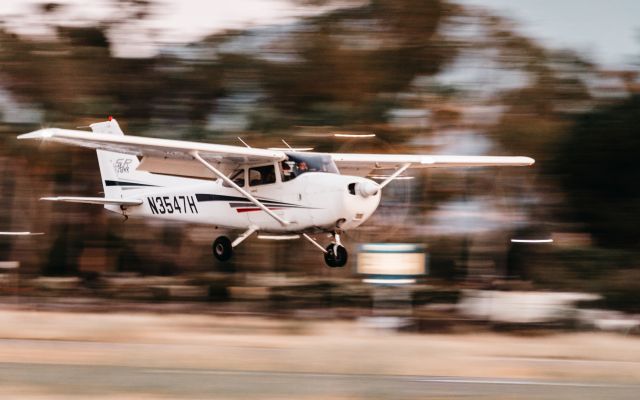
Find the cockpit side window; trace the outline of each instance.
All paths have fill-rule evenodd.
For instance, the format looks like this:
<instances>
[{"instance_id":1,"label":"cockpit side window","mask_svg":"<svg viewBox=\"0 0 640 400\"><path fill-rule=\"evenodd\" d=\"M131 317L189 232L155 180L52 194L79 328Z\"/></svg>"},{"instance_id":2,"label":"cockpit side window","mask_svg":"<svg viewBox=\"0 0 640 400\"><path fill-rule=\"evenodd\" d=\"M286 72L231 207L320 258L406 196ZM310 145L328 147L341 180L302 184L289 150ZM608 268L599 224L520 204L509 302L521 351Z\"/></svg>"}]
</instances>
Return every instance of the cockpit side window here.
<instances>
[{"instance_id":1,"label":"cockpit side window","mask_svg":"<svg viewBox=\"0 0 640 400\"><path fill-rule=\"evenodd\" d=\"M338 169L330 156L326 155L293 153L287 153L287 160L281 163L282 175L282 181L285 182L291 180L304 173L309 172L339 173Z\"/></svg>"},{"instance_id":2,"label":"cockpit side window","mask_svg":"<svg viewBox=\"0 0 640 400\"><path fill-rule=\"evenodd\" d=\"M295 169L295 162L291 161L283 161L280 165L281 172L282 174L281 178L282 182L286 182L295 178L294 167Z\"/></svg>"},{"instance_id":3,"label":"cockpit side window","mask_svg":"<svg viewBox=\"0 0 640 400\"><path fill-rule=\"evenodd\" d=\"M242 168L234 171L229 177L229 179L239 186L244 188L245 184L245 177L244 172L246 171ZM224 181L223 186L227 187L231 187L225 182Z\"/></svg>"}]
</instances>

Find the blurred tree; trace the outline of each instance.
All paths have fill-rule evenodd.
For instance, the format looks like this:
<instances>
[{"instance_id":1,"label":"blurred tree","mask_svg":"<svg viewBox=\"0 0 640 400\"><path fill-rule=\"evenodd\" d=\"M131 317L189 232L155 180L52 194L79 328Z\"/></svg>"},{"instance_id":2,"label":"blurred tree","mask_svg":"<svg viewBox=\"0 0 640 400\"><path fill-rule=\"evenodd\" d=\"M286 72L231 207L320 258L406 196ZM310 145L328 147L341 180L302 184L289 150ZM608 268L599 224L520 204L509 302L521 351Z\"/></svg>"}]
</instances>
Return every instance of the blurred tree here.
<instances>
[{"instance_id":1,"label":"blurred tree","mask_svg":"<svg viewBox=\"0 0 640 400\"><path fill-rule=\"evenodd\" d=\"M123 12L87 27L54 26L57 34L49 38L23 38L0 28L0 89L6 89L17 99L40 107L44 124L76 126L113 114L126 124L125 129L138 134L204 137L224 131L216 117L223 114L246 121L237 128L274 134L279 129L295 131L298 125L333 126L373 130L382 138L400 145L404 139L454 127L471 128L482 134L487 125L477 126L467 118L468 105L491 105L501 109L499 119L488 131L510 152L535 156L542 165L560 151L558 167L568 177L565 183L581 213L599 229L600 224L618 232L632 231L630 212L614 220L625 229L612 229L603 209L598 215L585 213L592 208L580 196L599 196L599 209L608 203L614 182L602 182L610 187L589 187L593 182L578 173L578 166L601 172L586 155L579 155L571 146L588 146L576 138L590 127L578 123L565 146L558 145L570 129L576 110L583 110L593 102L583 82L595 67L569 51L551 51L522 35L506 20L438 0L388 0L354 1L349 5L282 25L216 33L193 44L162 45L158 56L143 58L117 58L112 51L113 32L137 19L153 17L155 1L112 0ZM462 50L487 50L498 69L522 71L523 85L505 90L495 89L487 99L466 98L466 92L450 86L423 84L449 68ZM79 157L80 151L66 149L55 162L50 154L36 162L44 170L68 177L75 171L88 171L79 191L100 186L93 176L95 157ZM393 125L391 111L401 108L425 111L423 127L404 128ZM446 179L431 185L441 191L428 195L428 206L434 208L438 201L458 196L460 191ZM447 29L474 31L476 22L483 27L478 33L453 40ZM73 252L67 238L55 245L58 259ZM53 15L65 7L50 3L33 11ZM329 0L299 0L303 7L330 4ZM630 202L605 212L617 213L634 202L621 191L617 195ZM7 143L14 143L14 133L26 129L7 129ZM603 142L590 150L606 151L613 143ZM448 268L450 253L445 252L441 264ZM630 180L635 170L631 168L622 173ZM428 147L426 139L414 146ZM572 156L581 162L569 165ZM360 143L355 151L366 151ZM104 212L95 207L95 214Z\"/></svg>"},{"instance_id":2,"label":"blurred tree","mask_svg":"<svg viewBox=\"0 0 640 400\"><path fill-rule=\"evenodd\" d=\"M339 9L304 19L286 29L283 40L271 40L261 52L255 53L242 40L250 39L263 40L270 32L239 31L215 34L190 48L168 49L154 58L115 58L110 51L110 33L129 20L150 17L153 2L133 0L112 0L124 10L122 16L101 21L89 28L57 26L57 37L35 40L25 39L0 30L0 63L3 67L3 85L22 99L41 105L47 122L93 119L100 114L116 114L131 125L141 128L148 126L154 121L194 130L207 128L209 116L215 112L218 100L230 91L244 90L263 91L262 108L273 111L251 114L251 126L258 129L302 125L335 125L380 123L386 121L387 113L398 101L380 95L404 92L417 76L435 74L456 52L437 32L440 24L454 9L439 0L377 0ZM56 13L61 7L52 2L36 11L45 14ZM280 51L290 56L287 61L268 59ZM315 2L302 1L303 6L314 6Z\"/></svg>"},{"instance_id":3,"label":"blurred tree","mask_svg":"<svg viewBox=\"0 0 640 400\"><path fill-rule=\"evenodd\" d=\"M621 103L596 109L581 116L570 131L568 137L560 147L555 165L556 172L562 176L562 182L567 193L575 219L585 222L600 244L613 247L638 248L640 243L640 231L637 218L640 214L640 187L637 183L640 178L640 167L635 158L640 152L640 95L636 95Z\"/></svg>"},{"instance_id":4,"label":"blurred tree","mask_svg":"<svg viewBox=\"0 0 640 400\"><path fill-rule=\"evenodd\" d=\"M383 100L380 94L404 92L416 76L436 74L455 53L455 49L447 44L436 32L440 23L450 11L445 4L437 0L375 0L352 8L339 10L307 19L291 33L291 51L295 61L286 63L268 63L264 65L262 79L270 101L287 117L290 124L338 125L386 122L386 113L395 103Z\"/></svg>"},{"instance_id":5,"label":"blurred tree","mask_svg":"<svg viewBox=\"0 0 640 400\"><path fill-rule=\"evenodd\" d=\"M554 149L567 131L576 112L582 111L592 105L591 97L585 83L595 71L595 66L585 60L574 52L567 50L548 50L533 40L517 33L511 23L495 16L485 16L490 33L484 44L499 51L497 59L506 70L516 69L525 73L525 81L523 85L501 94L500 103L506 106L500 120L489 132L504 146L515 153L531 155L543 164L554 157Z\"/></svg>"}]
</instances>

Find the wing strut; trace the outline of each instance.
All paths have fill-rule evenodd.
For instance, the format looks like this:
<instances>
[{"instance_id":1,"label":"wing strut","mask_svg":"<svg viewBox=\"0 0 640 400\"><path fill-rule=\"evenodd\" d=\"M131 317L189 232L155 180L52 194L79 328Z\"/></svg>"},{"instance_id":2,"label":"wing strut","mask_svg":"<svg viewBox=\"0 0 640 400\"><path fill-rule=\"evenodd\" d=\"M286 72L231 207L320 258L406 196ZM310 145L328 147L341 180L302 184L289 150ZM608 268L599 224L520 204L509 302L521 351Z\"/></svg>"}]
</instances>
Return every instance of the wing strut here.
<instances>
[{"instance_id":1,"label":"wing strut","mask_svg":"<svg viewBox=\"0 0 640 400\"><path fill-rule=\"evenodd\" d=\"M260 208L277 221L284 226L289 225L289 222L281 218L268 208L261 202L249 193L243 189L230 179L224 174L209 163L200 156L196 150L190 153L193 157L227 184L236 190L248 199L258 207Z\"/></svg>"},{"instance_id":2,"label":"wing strut","mask_svg":"<svg viewBox=\"0 0 640 400\"><path fill-rule=\"evenodd\" d=\"M405 163L399 168L391 175L378 185L381 190L383 188L393 180L396 178L410 167L411 163Z\"/></svg>"}]
</instances>

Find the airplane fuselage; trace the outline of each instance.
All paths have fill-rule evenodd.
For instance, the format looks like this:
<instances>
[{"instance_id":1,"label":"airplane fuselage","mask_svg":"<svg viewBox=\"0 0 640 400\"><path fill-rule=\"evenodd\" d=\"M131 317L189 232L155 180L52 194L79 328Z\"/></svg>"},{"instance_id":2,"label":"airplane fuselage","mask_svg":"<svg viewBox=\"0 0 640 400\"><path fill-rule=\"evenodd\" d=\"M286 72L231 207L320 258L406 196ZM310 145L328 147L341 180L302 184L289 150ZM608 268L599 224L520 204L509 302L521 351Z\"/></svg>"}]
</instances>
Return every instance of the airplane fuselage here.
<instances>
[{"instance_id":1,"label":"airplane fuselage","mask_svg":"<svg viewBox=\"0 0 640 400\"><path fill-rule=\"evenodd\" d=\"M127 182L120 183L126 190L126 196L143 200L142 205L123 208L115 205L104 206L109 210L132 217L144 217L175 221L213 225L219 227L245 230L251 226L259 227L260 231L271 232L300 232L316 230L353 229L365 222L376 210L380 201L380 191L364 196L354 188L357 184L376 185L373 181L361 177L319 172L309 172L285 183L279 179L274 183L244 188L252 195L288 223L284 226L231 187L226 187L221 180L185 179L181 184L164 187L148 186L132 186L127 188Z\"/></svg>"}]
</instances>

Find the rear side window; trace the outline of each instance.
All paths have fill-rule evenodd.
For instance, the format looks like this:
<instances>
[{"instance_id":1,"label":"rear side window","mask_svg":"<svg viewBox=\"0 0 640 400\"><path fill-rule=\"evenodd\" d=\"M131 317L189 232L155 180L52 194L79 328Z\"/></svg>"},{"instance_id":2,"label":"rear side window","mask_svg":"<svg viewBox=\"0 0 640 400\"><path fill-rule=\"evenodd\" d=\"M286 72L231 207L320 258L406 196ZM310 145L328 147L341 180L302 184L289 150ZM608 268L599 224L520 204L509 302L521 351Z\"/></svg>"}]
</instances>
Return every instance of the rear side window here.
<instances>
[{"instance_id":1,"label":"rear side window","mask_svg":"<svg viewBox=\"0 0 640 400\"><path fill-rule=\"evenodd\" d=\"M249 182L250 186L256 186L260 185L276 183L275 165L266 165L266 166L254 167L249 169Z\"/></svg>"}]
</instances>

